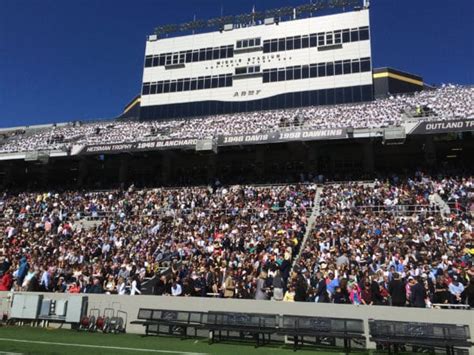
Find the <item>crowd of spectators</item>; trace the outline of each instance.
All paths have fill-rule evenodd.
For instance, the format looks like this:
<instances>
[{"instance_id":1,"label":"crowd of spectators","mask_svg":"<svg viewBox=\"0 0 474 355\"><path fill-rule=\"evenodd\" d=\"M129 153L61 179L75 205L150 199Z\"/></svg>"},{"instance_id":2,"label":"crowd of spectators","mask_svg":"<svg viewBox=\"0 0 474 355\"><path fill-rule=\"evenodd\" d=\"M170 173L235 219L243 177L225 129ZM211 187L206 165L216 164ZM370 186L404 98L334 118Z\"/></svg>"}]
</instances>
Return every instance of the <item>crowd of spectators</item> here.
<instances>
[{"instance_id":1,"label":"crowd of spectators","mask_svg":"<svg viewBox=\"0 0 474 355\"><path fill-rule=\"evenodd\" d=\"M444 304L467 304L474 308L474 247L472 218L474 210L474 176L431 176L417 172L412 178L392 177L365 183L311 184L261 186L244 185L170 188L116 190L99 192L4 193L0 199L0 290L14 290L81 293L140 294L143 280L155 277L153 292L157 295L215 297L284 301L327 302L361 305L380 305L428 307ZM444 202L454 201L450 214L444 217L437 207L434 196L439 196ZM306 234L310 213L315 213L314 225ZM81 223L85 217L97 223L88 228Z\"/></svg>"},{"instance_id":2,"label":"crowd of spectators","mask_svg":"<svg viewBox=\"0 0 474 355\"><path fill-rule=\"evenodd\" d=\"M405 118L414 117L418 119L429 119L425 115L441 120L474 117L474 88L452 85L446 85L437 89L423 91L408 95L399 95L364 103L324 106L313 106L291 109L251 112L181 119L142 122L138 121L113 121L66 125L45 129L39 132L12 137L0 146L0 153L37 150L69 149L73 144L86 145L109 143L127 143L141 141L188 138L213 138L219 135L227 135L268 132L282 129L309 128L321 129L350 127L357 128L374 128L400 125ZM51 137L61 137L60 141Z\"/></svg>"},{"instance_id":3,"label":"crowd of spectators","mask_svg":"<svg viewBox=\"0 0 474 355\"><path fill-rule=\"evenodd\" d=\"M474 304L474 248L472 218L474 195L474 177L433 178L419 173L414 178L402 179L395 177L386 181L377 181L372 184L345 184L325 186L321 194L320 204L321 212L299 258L292 284L296 301L330 302L363 305L383 305L425 307L468 303L472 308ZM450 216L444 217L434 208L432 197L436 193L446 200L453 199L460 201L459 210L452 210ZM408 206L419 206L414 209Z\"/></svg>"},{"instance_id":4,"label":"crowd of spectators","mask_svg":"<svg viewBox=\"0 0 474 355\"><path fill-rule=\"evenodd\" d=\"M289 276L293 258L297 254L306 229L307 217L314 201L315 187L310 185L250 186L233 185L228 187L220 186L138 190L133 187L125 191L4 194L0 199L0 228L2 235L0 246L0 290L15 290L83 293L139 294L144 279L164 270L170 271L155 288L157 294L194 295L221 294L226 297L253 298L260 272L272 265L271 270L279 269L285 283ZM79 223L86 215L99 223L90 230Z\"/></svg>"}]
</instances>

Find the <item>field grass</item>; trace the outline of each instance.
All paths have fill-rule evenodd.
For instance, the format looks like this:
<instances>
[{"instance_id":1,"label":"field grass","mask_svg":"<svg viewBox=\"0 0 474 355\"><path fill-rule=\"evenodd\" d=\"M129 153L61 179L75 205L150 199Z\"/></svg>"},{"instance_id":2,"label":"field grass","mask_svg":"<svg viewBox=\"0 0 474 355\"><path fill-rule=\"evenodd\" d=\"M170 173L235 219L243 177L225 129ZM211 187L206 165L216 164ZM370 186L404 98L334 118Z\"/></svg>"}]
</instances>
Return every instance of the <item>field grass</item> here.
<instances>
[{"instance_id":1,"label":"field grass","mask_svg":"<svg viewBox=\"0 0 474 355\"><path fill-rule=\"evenodd\" d=\"M97 333L89 333L63 329L55 329L35 328L27 326L19 327L0 327L0 354L12 353L19 354L82 354L91 355L95 354L106 355L112 354L116 355L135 354L159 354L168 355L181 354L185 355L216 354L243 355L262 354L275 355L295 354L290 346L286 346L277 343L256 348L253 343L244 343L228 342L209 345L206 338L184 340L174 337L147 337L131 334L121 334L117 335ZM305 355L310 354L342 354L341 349L335 350L318 349L313 347L298 349L297 354ZM354 354L367 354L362 351Z\"/></svg>"}]
</instances>

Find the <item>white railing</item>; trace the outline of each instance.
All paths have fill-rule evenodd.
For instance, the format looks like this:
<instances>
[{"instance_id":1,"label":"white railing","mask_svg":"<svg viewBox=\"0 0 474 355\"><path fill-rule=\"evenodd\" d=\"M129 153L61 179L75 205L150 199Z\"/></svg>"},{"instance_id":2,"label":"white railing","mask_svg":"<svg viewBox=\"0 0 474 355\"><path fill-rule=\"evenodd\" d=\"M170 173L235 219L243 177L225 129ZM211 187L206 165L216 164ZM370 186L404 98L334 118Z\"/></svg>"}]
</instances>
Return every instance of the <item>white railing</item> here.
<instances>
[{"instance_id":1,"label":"white railing","mask_svg":"<svg viewBox=\"0 0 474 355\"><path fill-rule=\"evenodd\" d=\"M429 213L440 213L439 207L434 205L412 205L400 204L395 206L377 205L363 205L353 206L345 208L331 208L321 207L321 215L331 214L335 212L339 212L350 211L360 213L368 212L377 213L386 213L398 215L400 216L403 215L407 216L416 214Z\"/></svg>"}]
</instances>

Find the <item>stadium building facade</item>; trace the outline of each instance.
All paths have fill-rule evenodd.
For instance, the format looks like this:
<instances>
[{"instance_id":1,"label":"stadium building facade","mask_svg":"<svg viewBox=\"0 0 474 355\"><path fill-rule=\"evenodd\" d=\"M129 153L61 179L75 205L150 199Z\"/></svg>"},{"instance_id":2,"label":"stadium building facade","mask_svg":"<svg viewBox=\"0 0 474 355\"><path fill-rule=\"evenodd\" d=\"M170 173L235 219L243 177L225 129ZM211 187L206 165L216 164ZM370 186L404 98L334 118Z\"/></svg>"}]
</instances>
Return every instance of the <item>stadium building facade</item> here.
<instances>
[{"instance_id":1,"label":"stadium building facade","mask_svg":"<svg viewBox=\"0 0 474 355\"><path fill-rule=\"evenodd\" d=\"M366 101L373 99L369 8L343 13L278 22L274 19L264 21L260 24L246 27L225 26L219 31L167 38L159 38L154 34L147 39L143 77L140 115L142 119L158 119L288 108L312 105L325 105Z\"/></svg>"},{"instance_id":2,"label":"stadium building facade","mask_svg":"<svg viewBox=\"0 0 474 355\"><path fill-rule=\"evenodd\" d=\"M134 183L138 186L204 184L218 177L221 182L263 182L300 181L302 175L323 174L331 179L366 178L393 171L474 166L474 112L472 108L472 88L453 85L437 88L426 86L421 76L390 68L372 69L369 12L367 5L343 13L314 17L297 18L319 6L315 2L294 8L284 8L255 13L160 27L147 41L141 94L129 101L119 119L90 122L77 121L37 126L0 129L0 187L89 186L104 188ZM218 31L166 38L167 34L217 26ZM192 116L204 116L191 120L169 119ZM205 115L238 112L243 113L210 117ZM360 104L337 105L365 101ZM396 93L409 93L397 97Z\"/></svg>"}]
</instances>

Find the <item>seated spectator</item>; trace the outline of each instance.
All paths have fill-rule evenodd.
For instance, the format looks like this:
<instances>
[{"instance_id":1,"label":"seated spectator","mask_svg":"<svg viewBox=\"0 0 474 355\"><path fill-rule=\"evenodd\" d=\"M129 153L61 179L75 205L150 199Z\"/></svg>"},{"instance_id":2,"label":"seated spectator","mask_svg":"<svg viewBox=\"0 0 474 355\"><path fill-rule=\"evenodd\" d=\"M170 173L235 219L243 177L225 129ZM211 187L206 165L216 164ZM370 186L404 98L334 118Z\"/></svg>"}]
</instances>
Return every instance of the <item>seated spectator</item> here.
<instances>
[{"instance_id":1,"label":"seated spectator","mask_svg":"<svg viewBox=\"0 0 474 355\"><path fill-rule=\"evenodd\" d=\"M288 290L285 293L283 300L285 302L294 302L295 300L295 288L294 286L290 286Z\"/></svg>"},{"instance_id":2,"label":"seated spectator","mask_svg":"<svg viewBox=\"0 0 474 355\"><path fill-rule=\"evenodd\" d=\"M117 294L120 295L125 295L127 292L126 283L124 278L123 277L119 277L117 285Z\"/></svg>"},{"instance_id":3,"label":"seated spectator","mask_svg":"<svg viewBox=\"0 0 474 355\"><path fill-rule=\"evenodd\" d=\"M0 270L0 291L10 291L12 287L13 283L13 279L10 273L11 272Z\"/></svg>"},{"instance_id":4,"label":"seated spectator","mask_svg":"<svg viewBox=\"0 0 474 355\"><path fill-rule=\"evenodd\" d=\"M341 281L339 285L335 287L335 292L333 295L334 303L339 304L351 304L350 297L347 287L347 280L345 279L341 279Z\"/></svg>"},{"instance_id":5,"label":"seated spectator","mask_svg":"<svg viewBox=\"0 0 474 355\"><path fill-rule=\"evenodd\" d=\"M174 280L171 287L171 295L176 297L177 296L181 296L182 294L182 289L181 285L176 281L178 280Z\"/></svg>"},{"instance_id":6,"label":"seated spectator","mask_svg":"<svg viewBox=\"0 0 474 355\"><path fill-rule=\"evenodd\" d=\"M72 283L68 286L67 291L69 293L76 294L80 293L81 289L80 284L81 283L77 281Z\"/></svg>"},{"instance_id":7,"label":"seated spectator","mask_svg":"<svg viewBox=\"0 0 474 355\"><path fill-rule=\"evenodd\" d=\"M362 304L367 305L373 305L373 303L371 289L370 283L366 283L365 282L364 287L361 293L361 298Z\"/></svg>"},{"instance_id":8,"label":"seated spectator","mask_svg":"<svg viewBox=\"0 0 474 355\"><path fill-rule=\"evenodd\" d=\"M464 290L464 286L463 284L459 282L459 276L455 275L452 277L452 281L448 286L450 294L450 303L453 304L458 304L461 302L462 298L461 296Z\"/></svg>"},{"instance_id":9,"label":"seated spectator","mask_svg":"<svg viewBox=\"0 0 474 355\"><path fill-rule=\"evenodd\" d=\"M109 275L108 278L104 282L103 288L106 294L112 294L116 292L116 288L115 281L113 275Z\"/></svg>"},{"instance_id":10,"label":"seated spectator","mask_svg":"<svg viewBox=\"0 0 474 355\"><path fill-rule=\"evenodd\" d=\"M350 302L355 305L359 305L362 303L362 299L361 292L359 285L354 281L356 280L351 280L348 284L348 289Z\"/></svg>"},{"instance_id":11,"label":"seated spectator","mask_svg":"<svg viewBox=\"0 0 474 355\"><path fill-rule=\"evenodd\" d=\"M99 278L95 277L93 280L92 284L89 289L88 287L88 291L87 293L95 294L99 294L104 293L104 291Z\"/></svg>"}]
</instances>

